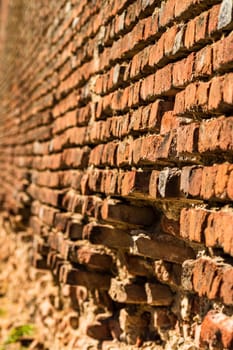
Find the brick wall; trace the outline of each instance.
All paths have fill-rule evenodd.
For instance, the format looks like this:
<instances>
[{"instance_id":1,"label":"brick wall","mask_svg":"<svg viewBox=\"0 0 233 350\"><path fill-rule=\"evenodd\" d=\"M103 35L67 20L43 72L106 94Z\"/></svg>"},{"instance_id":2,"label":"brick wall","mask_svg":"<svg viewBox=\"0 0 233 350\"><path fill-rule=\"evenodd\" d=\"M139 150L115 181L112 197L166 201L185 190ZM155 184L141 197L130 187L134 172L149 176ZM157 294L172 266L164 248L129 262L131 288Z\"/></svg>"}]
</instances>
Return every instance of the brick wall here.
<instances>
[{"instance_id":1,"label":"brick wall","mask_svg":"<svg viewBox=\"0 0 233 350\"><path fill-rule=\"evenodd\" d=\"M233 266L233 209L233 0L166 0L117 0L23 1L17 0L8 4L9 17L5 25L5 35L1 49L1 59L0 192L2 207L32 229L35 240L34 265L39 268L50 268L58 285L68 284L72 306L78 313L84 325L80 328L86 343L93 338L101 349L118 349L122 346L142 346L149 349L233 349Z\"/></svg>"}]
</instances>

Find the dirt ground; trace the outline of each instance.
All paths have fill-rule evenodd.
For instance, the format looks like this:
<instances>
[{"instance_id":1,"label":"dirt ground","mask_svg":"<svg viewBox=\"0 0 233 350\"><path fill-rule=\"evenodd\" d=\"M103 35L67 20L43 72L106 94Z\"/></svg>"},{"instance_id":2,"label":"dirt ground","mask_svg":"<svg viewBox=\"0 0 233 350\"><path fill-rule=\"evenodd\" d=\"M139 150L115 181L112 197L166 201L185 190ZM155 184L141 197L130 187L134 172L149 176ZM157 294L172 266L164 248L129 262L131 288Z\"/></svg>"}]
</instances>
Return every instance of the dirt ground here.
<instances>
[{"instance_id":1,"label":"dirt ground","mask_svg":"<svg viewBox=\"0 0 233 350\"><path fill-rule=\"evenodd\" d=\"M32 252L33 238L31 232L17 229L17 233L13 232L14 228L3 214L0 217L0 349L3 350L22 350L26 348L35 349L43 349L44 345L40 343L39 339L46 338L46 327L43 326L43 334L41 334L40 324L41 318L41 312L47 313L50 306L47 297L52 296L56 297L57 290L53 283L50 273L36 270L32 265ZM47 340L49 340L49 334L53 328L47 325Z\"/></svg>"}]
</instances>

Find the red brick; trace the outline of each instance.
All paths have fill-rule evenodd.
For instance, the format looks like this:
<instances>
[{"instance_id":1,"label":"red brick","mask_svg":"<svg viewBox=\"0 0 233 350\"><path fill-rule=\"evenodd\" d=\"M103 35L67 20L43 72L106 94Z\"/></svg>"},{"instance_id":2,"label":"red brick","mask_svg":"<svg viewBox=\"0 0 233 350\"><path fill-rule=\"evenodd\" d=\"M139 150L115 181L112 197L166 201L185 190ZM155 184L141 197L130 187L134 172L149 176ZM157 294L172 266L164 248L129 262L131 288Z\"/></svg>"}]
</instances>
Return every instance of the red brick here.
<instances>
[{"instance_id":1,"label":"red brick","mask_svg":"<svg viewBox=\"0 0 233 350\"><path fill-rule=\"evenodd\" d=\"M148 121L148 128L154 130L158 130L160 125L163 114L165 112L170 109L172 109L172 106L170 102L161 100L162 99L158 99L158 100L151 104L149 120Z\"/></svg>"},{"instance_id":2,"label":"red brick","mask_svg":"<svg viewBox=\"0 0 233 350\"><path fill-rule=\"evenodd\" d=\"M187 49L188 49L194 46L195 40L195 29L196 21L194 20L190 20L187 24L187 26L185 31L185 35L184 44Z\"/></svg>"},{"instance_id":3,"label":"red brick","mask_svg":"<svg viewBox=\"0 0 233 350\"><path fill-rule=\"evenodd\" d=\"M125 204L118 203L113 201L109 201L105 200L101 210L101 215L103 220L113 223L127 226L128 225L143 225L148 226L152 224L155 218L154 212L153 212L152 208L148 207L144 207L128 206Z\"/></svg>"},{"instance_id":4,"label":"red brick","mask_svg":"<svg viewBox=\"0 0 233 350\"><path fill-rule=\"evenodd\" d=\"M197 87L196 96L196 101L198 110L202 111L203 112L207 112L208 108L208 102L209 94L210 82L199 82Z\"/></svg>"},{"instance_id":5,"label":"red brick","mask_svg":"<svg viewBox=\"0 0 233 350\"><path fill-rule=\"evenodd\" d=\"M185 90L185 111L195 112L196 107L197 103L197 93L198 83L195 82L188 85Z\"/></svg>"},{"instance_id":6,"label":"red brick","mask_svg":"<svg viewBox=\"0 0 233 350\"><path fill-rule=\"evenodd\" d=\"M132 150L132 156L133 164L138 164L140 162L141 158L141 151L143 140L143 138L139 138L135 139L131 144Z\"/></svg>"},{"instance_id":7,"label":"red brick","mask_svg":"<svg viewBox=\"0 0 233 350\"><path fill-rule=\"evenodd\" d=\"M148 128L149 120L151 109L151 105L149 105L143 108L142 107L141 122L140 130L146 130Z\"/></svg>"},{"instance_id":8,"label":"red brick","mask_svg":"<svg viewBox=\"0 0 233 350\"><path fill-rule=\"evenodd\" d=\"M144 138L142 138L142 143L140 149L140 162L141 164L146 163L144 164L151 163L155 163L158 159L167 158L170 153L171 147L173 140L174 135L171 133L167 135L166 134L163 138L161 135L151 135Z\"/></svg>"},{"instance_id":9,"label":"red brick","mask_svg":"<svg viewBox=\"0 0 233 350\"><path fill-rule=\"evenodd\" d=\"M139 81L129 87L129 96L128 105L129 109L130 107L138 105L140 101L140 94L142 82L140 81Z\"/></svg>"},{"instance_id":10,"label":"red brick","mask_svg":"<svg viewBox=\"0 0 233 350\"><path fill-rule=\"evenodd\" d=\"M159 13L159 26L162 27L166 26L173 20L175 13L175 9L176 1L174 0L170 0L168 1L163 1Z\"/></svg>"},{"instance_id":11,"label":"red brick","mask_svg":"<svg viewBox=\"0 0 233 350\"><path fill-rule=\"evenodd\" d=\"M115 279L112 279L110 288L109 293L110 297L115 301L120 302L118 303L135 304L142 304L146 303L147 298L146 295L145 290L143 285L141 285L134 283L124 283Z\"/></svg>"},{"instance_id":12,"label":"red brick","mask_svg":"<svg viewBox=\"0 0 233 350\"><path fill-rule=\"evenodd\" d=\"M195 2L196 1L190 0L185 0L181 2L176 2L175 7L175 17L179 17L183 15L186 11L190 10L190 9Z\"/></svg>"},{"instance_id":13,"label":"red brick","mask_svg":"<svg viewBox=\"0 0 233 350\"><path fill-rule=\"evenodd\" d=\"M208 298L213 299L219 298L219 288L221 283L222 275L222 271L218 266L217 262L214 261L209 258L199 258L195 263L195 265L193 271L193 285L194 289L198 294L200 296L208 296Z\"/></svg>"},{"instance_id":14,"label":"red brick","mask_svg":"<svg viewBox=\"0 0 233 350\"><path fill-rule=\"evenodd\" d=\"M107 322L103 323L104 322L98 322L91 324L87 325L86 330L86 334L91 338L99 340L99 341L108 340L112 339L109 327L108 326Z\"/></svg>"},{"instance_id":15,"label":"red brick","mask_svg":"<svg viewBox=\"0 0 233 350\"><path fill-rule=\"evenodd\" d=\"M101 161L101 165L105 165L112 166L116 164L116 154L118 146L118 143L116 142L110 142L106 144L105 144L103 148L103 152L100 161Z\"/></svg>"},{"instance_id":16,"label":"red brick","mask_svg":"<svg viewBox=\"0 0 233 350\"><path fill-rule=\"evenodd\" d=\"M164 52L165 56L168 56L172 54L174 45L175 44L175 40L178 30L178 26L173 26L166 31L164 35L165 36L164 41Z\"/></svg>"},{"instance_id":17,"label":"red brick","mask_svg":"<svg viewBox=\"0 0 233 350\"><path fill-rule=\"evenodd\" d=\"M79 285L84 286L90 289L101 289L106 290L109 288L110 282L110 276L106 274L102 274L100 273L87 271L76 269L71 269L67 266L63 265L63 267L60 272L60 279L59 277L60 282L71 285Z\"/></svg>"},{"instance_id":18,"label":"red brick","mask_svg":"<svg viewBox=\"0 0 233 350\"><path fill-rule=\"evenodd\" d=\"M81 239L82 235L83 226L82 217L80 216L79 220L76 215L76 218L72 219L72 221L68 221L68 223L66 231L66 235L70 240L74 240Z\"/></svg>"},{"instance_id":19,"label":"red brick","mask_svg":"<svg viewBox=\"0 0 233 350\"><path fill-rule=\"evenodd\" d=\"M233 256L233 237L232 230L233 216L231 211L219 211L217 212L211 212L208 218L207 224L204 232L206 245L210 247L222 247L225 252Z\"/></svg>"},{"instance_id":20,"label":"red brick","mask_svg":"<svg viewBox=\"0 0 233 350\"><path fill-rule=\"evenodd\" d=\"M174 112L176 115L183 114L185 111L185 89L177 93L175 97Z\"/></svg>"},{"instance_id":21,"label":"red brick","mask_svg":"<svg viewBox=\"0 0 233 350\"><path fill-rule=\"evenodd\" d=\"M154 74L151 75L145 78L142 82L141 88L140 91L140 97L145 101L150 99L154 97L154 88L155 78Z\"/></svg>"},{"instance_id":22,"label":"red brick","mask_svg":"<svg viewBox=\"0 0 233 350\"><path fill-rule=\"evenodd\" d=\"M133 255L127 254L125 255L126 265L127 271L128 271L130 275L139 276L146 276L148 275L153 276L153 271L152 264L142 257L135 256Z\"/></svg>"},{"instance_id":23,"label":"red brick","mask_svg":"<svg viewBox=\"0 0 233 350\"><path fill-rule=\"evenodd\" d=\"M120 142L117 148L116 159L116 163L118 167L121 167L127 165L131 163L131 154L130 143L128 142Z\"/></svg>"},{"instance_id":24,"label":"red brick","mask_svg":"<svg viewBox=\"0 0 233 350\"><path fill-rule=\"evenodd\" d=\"M221 77L214 77L211 82L210 90L209 94L209 98L208 109L211 110L215 110L219 108L221 104L223 99L223 95L222 86L223 78Z\"/></svg>"},{"instance_id":25,"label":"red brick","mask_svg":"<svg viewBox=\"0 0 233 350\"><path fill-rule=\"evenodd\" d=\"M208 15L209 15L207 11L203 13L195 19L195 42L200 42L200 41L205 39L206 38L208 22Z\"/></svg>"},{"instance_id":26,"label":"red brick","mask_svg":"<svg viewBox=\"0 0 233 350\"><path fill-rule=\"evenodd\" d=\"M143 50L141 51L140 62L140 69L141 73L145 71L147 71L148 65L149 67L149 63L150 47L148 46Z\"/></svg>"},{"instance_id":27,"label":"red brick","mask_svg":"<svg viewBox=\"0 0 233 350\"><path fill-rule=\"evenodd\" d=\"M232 317L227 316L222 313L212 310L211 309L205 317L202 323L201 328L201 339L202 345L207 344L210 346L214 345L220 342L220 347L221 345L225 348L230 349L233 345L233 334Z\"/></svg>"},{"instance_id":28,"label":"red brick","mask_svg":"<svg viewBox=\"0 0 233 350\"><path fill-rule=\"evenodd\" d=\"M143 109L142 107L132 112L130 120L130 129L135 131L139 131L139 130L143 129L142 120L142 115Z\"/></svg>"},{"instance_id":29,"label":"red brick","mask_svg":"<svg viewBox=\"0 0 233 350\"><path fill-rule=\"evenodd\" d=\"M57 133L71 126L75 126L76 124L76 119L77 119L76 115L76 111L70 111L62 117L57 119L55 119L53 126L53 133Z\"/></svg>"},{"instance_id":30,"label":"red brick","mask_svg":"<svg viewBox=\"0 0 233 350\"><path fill-rule=\"evenodd\" d=\"M159 176L158 187L158 191L160 195L162 198L177 197L179 196L180 190L179 186L180 184L180 170L176 168L165 168L164 170L160 171Z\"/></svg>"},{"instance_id":31,"label":"red brick","mask_svg":"<svg viewBox=\"0 0 233 350\"><path fill-rule=\"evenodd\" d=\"M123 231L117 228L115 228L109 225L102 225L92 222L92 223L85 225L84 229L83 230L83 239L88 239L91 243L96 244L100 244L105 245L108 247L120 249L124 249L129 248L132 243L132 239L130 235L125 231Z\"/></svg>"},{"instance_id":32,"label":"red brick","mask_svg":"<svg viewBox=\"0 0 233 350\"><path fill-rule=\"evenodd\" d=\"M231 171L230 175L229 173L229 178L227 186L227 194L229 198L229 199L233 200L233 171Z\"/></svg>"},{"instance_id":33,"label":"red brick","mask_svg":"<svg viewBox=\"0 0 233 350\"><path fill-rule=\"evenodd\" d=\"M195 58L195 54L193 53L186 58L175 63L174 62L173 69L173 86L175 87L179 87L179 88L184 86L188 83L192 81L193 75Z\"/></svg>"},{"instance_id":34,"label":"red brick","mask_svg":"<svg viewBox=\"0 0 233 350\"><path fill-rule=\"evenodd\" d=\"M158 194L158 183L159 175L159 171L155 170L153 170L151 174L149 186L149 195L153 198L157 198Z\"/></svg>"},{"instance_id":35,"label":"red brick","mask_svg":"<svg viewBox=\"0 0 233 350\"><path fill-rule=\"evenodd\" d=\"M89 157L89 153L90 151L89 147L86 147L82 148L78 148L68 149L64 150L62 156L62 160L64 164L66 167L81 168L87 166Z\"/></svg>"},{"instance_id":36,"label":"red brick","mask_svg":"<svg viewBox=\"0 0 233 350\"><path fill-rule=\"evenodd\" d=\"M229 177L229 173L233 170L233 166L228 163L223 163L217 167L217 172L215 182L215 196L219 198L223 199L227 198L227 188Z\"/></svg>"},{"instance_id":37,"label":"red brick","mask_svg":"<svg viewBox=\"0 0 233 350\"><path fill-rule=\"evenodd\" d=\"M186 166L188 167L183 167L181 173L180 189L186 197L190 195L194 197L199 197L200 195L201 189L202 175L203 169L202 167L194 166Z\"/></svg>"},{"instance_id":38,"label":"red brick","mask_svg":"<svg viewBox=\"0 0 233 350\"><path fill-rule=\"evenodd\" d=\"M199 77L206 76L210 76L212 73L212 48L211 46L207 46L201 50L196 54L195 61L195 76Z\"/></svg>"},{"instance_id":39,"label":"red brick","mask_svg":"<svg viewBox=\"0 0 233 350\"><path fill-rule=\"evenodd\" d=\"M113 262L111 256L106 254L105 254L96 248L89 246L83 246L79 247L77 246L73 249L72 247L71 260L71 261L88 266L91 269L93 269L97 271L111 271Z\"/></svg>"},{"instance_id":40,"label":"red brick","mask_svg":"<svg viewBox=\"0 0 233 350\"><path fill-rule=\"evenodd\" d=\"M219 146L221 150L232 152L233 148L233 131L232 133L233 125L233 117L227 117L222 123L222 128L220 132L220 139Z\"/></svg>"},{"instance_id":41,"label":"red brick","mask_svg":"<svg viewBox=\"0 0 233 350\"><path fill-rule=\"evenodd\" d=\"M39 213L39 218L46 224L50 226L52 226L54 222L55 215L57 212L57 210L51 207L45 206L41 206Z\"/></svg>"},{"instance_id":42,"label":"red brick","mask_svg":"<svg viewBox=\"0 0 233 350\"><path fill-rule=\"evenodd\" d=\"M225 304L230 305L232 305L233 303L233 268L229 268L224 271L222 279L222 283L221 287L220 296ZM231 338L232 346L233 344L233 326L232 329Z\"/></svg>"},{"instance_id":43,"label":"red brick","mask_svg":"<svg viewBox=\"0 0 233 350\"><path fill-rule=\"evenodd\" d=\"M197 123L194 123L183 126L180 126L177 130L177 150L178 154L187 153L192 153L197 152L197 139L199 130L199 126Z\"/></svg>"},{"instance_id":44,"label":"red brick","mask_svg":"<svg viewBox=\"0 0 233 350\"><path fill-rule=\"evenodd\" d=\"M133 78L137 76L140 72L141 60L140 61L141 57L141 52L139 53L134 56L133 56L130 68L130 77Z\"/></svg>"},{"instance_id":45,"label":"red brick","mask_svg":"<svg viewBox=\"0 0 233 350\"><path fill-rule=\"evenodd\" d=\"M131 171L125 173L121 184L121 192L122 196L126 196L141 197L147 196L149 193L149 185L150 173L146 172L141 172Z\"/></svg>"},{"instance_id":46,"label":"red brick","mask_svg":"<svg viewBox=\"0 0 233 350\"><path fill-rule=\"evenodd\" d=\"M152 36L153 36L158 32L159 24L158 20L159 18L159 14L158 12L154 12L153 15L148 18L147 17L145 21L144 36L144 40L146 40Z\"/></svg>"},{"instance_id":47,"label":"red brick","mask_svg":"<svg viewBox=\"0 0 233 350\"><path fill-rule=\"evenodd\" d=\"M209 167L204 167L203 170L202 174L201 191L201 197L209 200L214 198L215 192L215 184L217 173L217 167L215 166L211 166Z\"/></svg>"},{"instance_id":48,"label":"red brick","mask_svg":"<svg viewBox=\"0 0 233 350\"><path fill-rule=\"evenodd\" d=\"M118 174L114 171L107 171L105 172L104 173L102 177L101 190L101 192L107 193L105 194L110 195L116 194L116 190Z\"/></svg>"},{"instance_id":49,"label":"red brick","mask_svg":"<svg viewBox=\"0 0 233 350\"><path fill-rule=\"evenodd\" d=\"M179 221L169 218L165 215L163 215L161 219L161 229L166 233L179 237L180 235L180 225Z\"/></svg>"},{"instance_id":50,"label":"red brick","mask_svg":"<svg viewBox=\"0 0 233 350\"><path fill-rule=\"evenodd\" d=\"M208 216L208 215L207 211L199 208L187 209L185 209L185 208L181 210L180 221L180 233L182 237L188 240L199 242L203 242L204 229L206 225L206 220Z\"/></svg>"},{"instance_id":51,"label":"red brick","mask_svg":"<svg viewBox=\"0 0 233 350\"><path fill-rule=\"evenodd\" d=\"M223 95L223 101L231 107L233 103L233 73L230 73L226 75L225 74L222 85Z\"/></svg>"},{"instance_id":52,"label":"red brick","mask_svg":"<svg viewBox=\"0 0 233 350\"><path fill-rule=\"evenodd\" d=\"M233 43L233 33L231 33L231 34L219 41L214 44L213 45L213 66L214 70L219 70L225 67L228 67L228 65L232 65L233 58L232 49L231 50Z\"/></svg>"},{"instance_id":53,"label":"red brick","mask_svg":"<svg viewBox=\"0 0 233 350\"><path fill-rule=\"evenodd\" d=\"M215 5L210 9L209 14L208 28L208 32L209 36L213 34L217 29L218 23L219 9L220 11L220 4L216 4L218 5Z\"/></svg>"},{"instance_id":54,"label":"red brick","mask_svg":"<svg viewBox=\"0 0 233 350\"><path fill-rule=\"evenodd\" d=\"M175 37L172 53L174 55L178 57L184 48L185 30L186 29L185 25L181 25L178 27L178 31Z\"/></svg>"},{"instance_id":55,"label":"red brick","mask_svg":"<svg viewBox=\"0 0 233 350\"><path fill-rule=\"evenodd\" d=\"M153 67L159 65L164 58L164 36L162 35L160 39L152 46L150 46L149 51L149 66Z\"/></svg>"},{"instance_id":56,"label":"red brick","mask_svg":"<svg viewBox=\"0 0 233 350\"><path fill-rule=\"evenodd\" d=\"M172 292L171 291L169 287L161 284L157 284L147 283L145 285L145 289L147 296L147 301L149 305L160 306L167 306L171 304L173 300Z\"/></svg>"},{"instance_id":57,"label":"red brick","mask_svg":"<svg viewBox=\"0 0 233 350\"><path fill-rule=\"evenodd\" d=\"M159 259L166 261L178 263L183 263L186 259L193 258L194 254L193 250L189 247L184 245L181 241L170 235L163 234L163 236L157 237L157 236L152 239L144 235L142 236L134 236L134 242L133 253L154 259Z\"/></svg>"},{"instance_id":58,"label":"red brick","mask_svg":"<svg viewBox=\"0 0 233 350\"><path fill-rule=\"evenodd\" d=\"M218 117L220 118L212 119L212 120L201 123L199 130L198 150L201 153L209 151L213 151L222 148L222 145L221 132L224 120L224 117Z\"/></svg>"},{"instance_id":59,"label":"red brick","mask_svg":"<svg viewBox=\"0 0 233 350\"><path fill-rule=\"evenodd\" d=\"M170 131L178 128L182 122L182 118L175 116L173 111L168 111L163 114L163 115L161 123L160 134L163 135L170 132Z\"/></svg>"},{"instance_id":60,"label":"red brick","mask_svg":"<svg viewBox=\"0 0 233 350\"><path fill-rule=\"evenodd\" d=\"M173 65L171 64L169 64L164 67L165 68L160 69L155 73L154 88L154 92L155 96L162 95L168 95L171 93L172 85L172 73Z\"/></svg>"}]
</instances>

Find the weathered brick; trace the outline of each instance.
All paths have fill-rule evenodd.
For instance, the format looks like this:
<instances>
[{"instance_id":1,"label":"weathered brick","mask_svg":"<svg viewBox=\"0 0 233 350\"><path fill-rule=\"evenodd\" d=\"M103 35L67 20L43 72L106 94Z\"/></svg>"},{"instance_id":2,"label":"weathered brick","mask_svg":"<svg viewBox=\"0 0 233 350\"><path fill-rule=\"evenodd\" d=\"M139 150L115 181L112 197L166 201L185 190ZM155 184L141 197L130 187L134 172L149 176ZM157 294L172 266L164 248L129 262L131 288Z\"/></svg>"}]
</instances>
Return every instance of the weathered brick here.
<instances>
[{"instance_id":1,"label":"weathered brick","mask_svg":"<svg viewBox=\"0 0 233 350\"><path fill-rule=\"evenodd\" d=\"M233 301L233 288L232 284L233 276L233 269L231 268L229 268L224 271L222 279L222 283L221 287L220 296L225 304L230 305L232 305ZM231 339L233 345L233 336Z\"/></svg>"},{"instance_id":2,"label":"weathered brick","mask_svg":"<svg viewBox=\"0 0 233 350\"><path fill-rule=\"evenodd\" d=\"M170 0L168 1L164 1L162 2L159 14L159 24L161 27L165 26L170 23L173 19L175 14L175 7L176 3L174 0Z\"/></svg>"},{"instance_id":3,"label":"weathered brick","mask_svg":"<svg viewBox=\"0 0 233 350\"><path fill-rule=\"evenodd\" d=\"M161 172L154 170L153 170L151 174L149 185L149 195L153 198L157 198L159 196L158 191L158 187L159 173Z\"/></svg>"},{"instance_id":4,"label":"weathered brick","mask_svg":"<svg viewBox=\"0 0 233 350\"><path fill-rule=\"evenodd\" d=\"M117 279L112 279L110 288L109 293L112 299L116 301L121 303L132 304L145 304L147 300L147 298L144 287L145 286L134 283L123 283L120 281L115 280Z\"/></svg>"},{"instance_id":5,"label":"weathered brick","mask_svg":"<svg viewBox=\"0 0 233 350\"><path fill-rule=\"evenodd\" d=\"M139 276L153 276L153 272L152 263L141 257L128 254L126 256L125 254L126 264L126 268L130 275Z\"/></svg>"},{"instance_id":6,"label":"weathered brick","mask_svg":"<svg viewBox=\"0 0 233 350\"><path fill-rule=\"evenodd\" d=\"M109 288L110 282L110 276L105 274L105 275L95 272L85 271L78 269L71 269L67 266L63 265L60 271L60 275L59 277L61 282L71 285L78 285L85 286L91 289L96 289L94 288L106 290Z\"/></svg>"},{"instance_id":7,"label":"weathered brick","mask_svg":"<svg viewBox=\"0 0 233 350\"><path fill-rule=\"evenodd\" d=\"M156 306L165 306L170 305L173 300L173 297L171 291L168 287L161 284L157 284L147 283L145 285L145 289L147 296L147 300L148 304Z\"/></svg>"},{"instance_id":8,"label":"weathered brick","mask_svg":"<svg viewBox=\"0 0 233 350\"><path fill-rule=\"evenodd\" d=\"M129 225L143 225L150 226L154 221L156 217L151 207L144 207L128 206L124 204L105 200L101 210L102 219L108 222L111 222L116 224Z\"/></svg>"},{"instance_id":9,"label":"weathered brick","mask_svg":"<svg viewBox=\"0 0 233 350\"><path fill-rule=\"evenodd\" d=\"M158 191L161 197L164 198L174 197L179 196L180 178L180 173L179 169L171 168L173 169L166 168L159 173L158 182Z\"/></svg>"},{"instance_id":10,"label":"weathered brick","mask_svg":"<svg viewBox=\"0 0 233 350\"><path fill-rule=\"evenodd\" d=\"M104 253L104 251L99 250L93 247L84 246L80 246L80 247L76 245L77 246L71 246L70 253L69 251L70 260L76 263L82 264L88 266L88 267L97 271L111 271L113 262L111 256Z\"/></svg>"},{"instance_id":11,"label":"weathered brick","mask_svg":"<svg viewBox=\"0 0 233 350\"><path fill-rule=\"evenodd\" d=\"M225 252L231 255L233 254L233 242L232 231L231 229L232 225L233 215L231 211L218 211L216 212L211 212L208 217L205 230L204 232L206 245L210 247L222 247Z\"/></svg>"},{"instance_id":12,"label":"weathered brick","mask_svg":"<svg viewBox=\"0 0 233 350\"><path fill-rule=\"evenodd\" d=\"M131 245L132 239L127 232L109 225L102 225L94 223L86 224L83 230L83 238L86 239L90 240L91 243L96 244L102 244L107 246L108 247L117 248L121 248L125 249Z\"/></svg>"},{"instance_id":13,"label":"weathered brick","mask_svg":"<svg viewBox=\"0 0 233 350\"><path fill-rule=\"evenodd\" d=\"M196 54L195 61L195 69L194 73L197 77L206 76L210 76L212 73L212 47L210 46L206 46Z\"/></svg>"},{"instance_id":14,"label":"weathered brick","mask_svg":"<svg viewBox=\"0 0 233 350\"><path fill-rule=\"evenodd\" d=\"M180 187L181 192L187 197L190 196L195 197L199 197L201 192L201 185L203 169L202 167L190 166L192 167L186 167L182 168L181 174Z\"/></svg>"},{"instance_id":15,"label":"weathered brick","mask_svg":"<svg viewBox=\"0 0 233 350\"><path fill-rule=\"evenodd\" d=\"M212 310L207 313L207 314L204 319L201 326L201 338L202 344L207 344L211 346L212 344L216 344L216 342L220 343L220 347L221 345L225 348L231 348L233 344L233 340L232 333L233 335L232 322L232 318L222 313Z\"/></svg>"},{"instance_id":16,"label":"weathered brick","mask_svg":"<svg viewBox=\"0 0 233 350\"><path fill-rule=\"evenodd\" d=\"M227 0L223 0L220 7L218 19L218 29L224 28L225 27L231 24L233 16L233 6L232 1Z\"/></svg>"},{"instance_id":17,"label":"weathered brick","mask_svg":"<svg viewBox=\"0 0 233 350\"><path fill-rule=\"evenodd\" d=\"M205 39L206 37L207 32L208 18L209 14L207 10L206 12L204 12L199 16L195 19L195 42L200 42L200 41Z\"/></svg>"},{"instance_id":18,"label":"weathered brick","mask_svg":"<svg viewBox=\"0 0 233 350\"><path fill-rule=\"evenodd\" d=\"M146 172L138 172L132 171L124 174L121 184L121 192L122 196L126 196L141 197L147 196L149 193L149 185L150 173Z\"/></svg>"},{"instance_id":19,"label":"weathered brick","mask_svg":"<svg viewBox=\"0 0 233 350\"><path fill-rule=\"evenodd\" d=\"M163 260L177 263L181 263L185 260L190 258L194 256L193 250L171 236L164 236L159 238L151 239L143 235L138 236L134 237L134 245L133 250L134 254L143 255L150 258L155 259L161 259Z\"/></svg>"},{"instance_id":20,"label":"weathered brick","mask_svg":"<svg viewBox=\"0 0 233 350\"><path fill-rule=\"evenodd\" d=\"M208 216L208 212L207 211L203 209L194 208L192 209L182 209L180 217L180 236L188 240L199 242L203 242L204 230L204 229L206 225L206 220Z\"/></svg>"},{"instance_id":21,"label":"weathered brick","mask_svg":"<svg viewBox=\"0 0 233 350\"><path fill-rule=\"evenodd\" d=\"M195 58L195 54L191 53L188 57L173 64L173 86L175 87L179 87L179 88L184 86L188 83L192 81L193 73Z\"/></svg>"},{"instance_id":22,"label":"weathered brick","mask_svg":"<svg viewBox=\"0 0 233 350\"><path fill-rule=\"evenodd\" d=\"M201 123L199 131L198 149L200 153L205 152L217 151L218 150L230 151L232 147L232 134L230 131L232 127L232 118L230 117L226 119L223 117L218 117L220 118L213 119L207 122Z\"/></svg>"},{"instance_id":23,"label":"weathered brick","mask_svg":"<svg viewBox=\"0 0 233 350\"><path fill-rule=\"evenodd\" d=\"M197 142L199 130L199 126L197 123L194 123L183 126L180 126L177 130L177 150L178 154L187 153L193 153L197 152Z\"/></svg>"}]
</instances>

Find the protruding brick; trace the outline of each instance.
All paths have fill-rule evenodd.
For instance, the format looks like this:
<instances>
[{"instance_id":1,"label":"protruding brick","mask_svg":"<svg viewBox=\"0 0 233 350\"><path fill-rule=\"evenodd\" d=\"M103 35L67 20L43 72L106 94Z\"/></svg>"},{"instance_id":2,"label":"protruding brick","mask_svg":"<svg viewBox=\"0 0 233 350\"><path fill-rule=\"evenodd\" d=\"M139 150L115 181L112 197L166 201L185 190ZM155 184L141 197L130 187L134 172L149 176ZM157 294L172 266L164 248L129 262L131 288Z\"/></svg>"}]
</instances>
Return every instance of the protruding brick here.
<instances>
[{"instance_id":1,"label":"protruding brick","mask_svg":"<svg viewBox=\"0 0 233 350\"><path fill-rule=\"evenodd\" d=\"M145 289L147 296L147 300L148 304L156 306L167 306L171 304L173 300L173 297L171 291L167 286L160 284L145 283Z\"/></svg>"},{"instance_id":2,"label":"protruding brick","mask_svg":"<svg viewBox=\"0 0 233 350\"><path fill-rule=\"evenodd\" d=\"M100 225L95 223L91 223L86 225L85 224L83 231L83 239L88 239L91 243L96 244L102 244L107 246L108 247L116 248L121 249L127 249L132 243L132 238L127 232L109 225Z\"/></svg>"},{"instance_id":3,"label":"protruding brick","mask_svg":"<svg viewBox=\"0 0 233 350\"><path fill-rule=\"evenodd\" d=\"M220 29L224 28L229 25L232 24L233 14L233 4L231 0L223 0L220 7L218 19L218 29Z\"/></svg>"},{"instance_id":4,"label":"protruding brick","mask_svg":"<svg viewBox=\"0 0 233 350\"><path fill-rule=\"evenodd\" d=\"M112 201L108 201L106 200L102 206L101 213L102 219L108 222L128 226L126 225L138 226L143 225L149 226L156 220L156 216L151 207L137 207L132 205L128 206L124 204Z\"/></svg>"},{"instance_id":5,"label":"protruding brick","mask_svg":"<svg viewBox=\"0 0 233 350\"><path fill-rule=\"evenodd\" d=\"M152 239L142 234L134 237L134 243L133 250L134 254L143 255L150 258L155 259L160 259L171 262L180 263L187 259L194 257L194 251L189 247L185 246L182 242L177 240L171 236L165 235Z\"/></svg>"},{"instance_id":6,"label":"protruding brick","mask_svg":"<svg viewBox=\"0 0 233 350\"><path fill-rule=\"evenodd\" d=\"M146 295L144 286L134 283L124 283L115 279L112 279L110 288L109 293L112 299L120 303L135 304L145 304L147 300L147 296Z\"/></svg>"},{"instance_id":7,"label":"protruding brick","mask_svg":"<svg viewBox=\"0 0 233 350\"><path fill-rule=\"evenodd\" d=\"M76 269L71 269L67 266L63 266L60 272L60 282L71 285L73 285L80 286L78 285L84 286L92 290L95 289L101 289L106 290L109 288L110 282L110 276L106 274L96 273L98 272L92 272Z\"/></svg>"},{"instance_id":8,"label":"protruding brick","mask_svg":"<svg viewBox=\"0 0 233 350\"><path fill-rule=\"evenodd\" d=\"M210 346L217 343L227 349L231 349L233 345L233 322L232 317L227 316L222 313L212 310L211 309L205 317L202 323L201 328L201 338L202 344L207 344Z\"/></svg>"}]
</instances>

